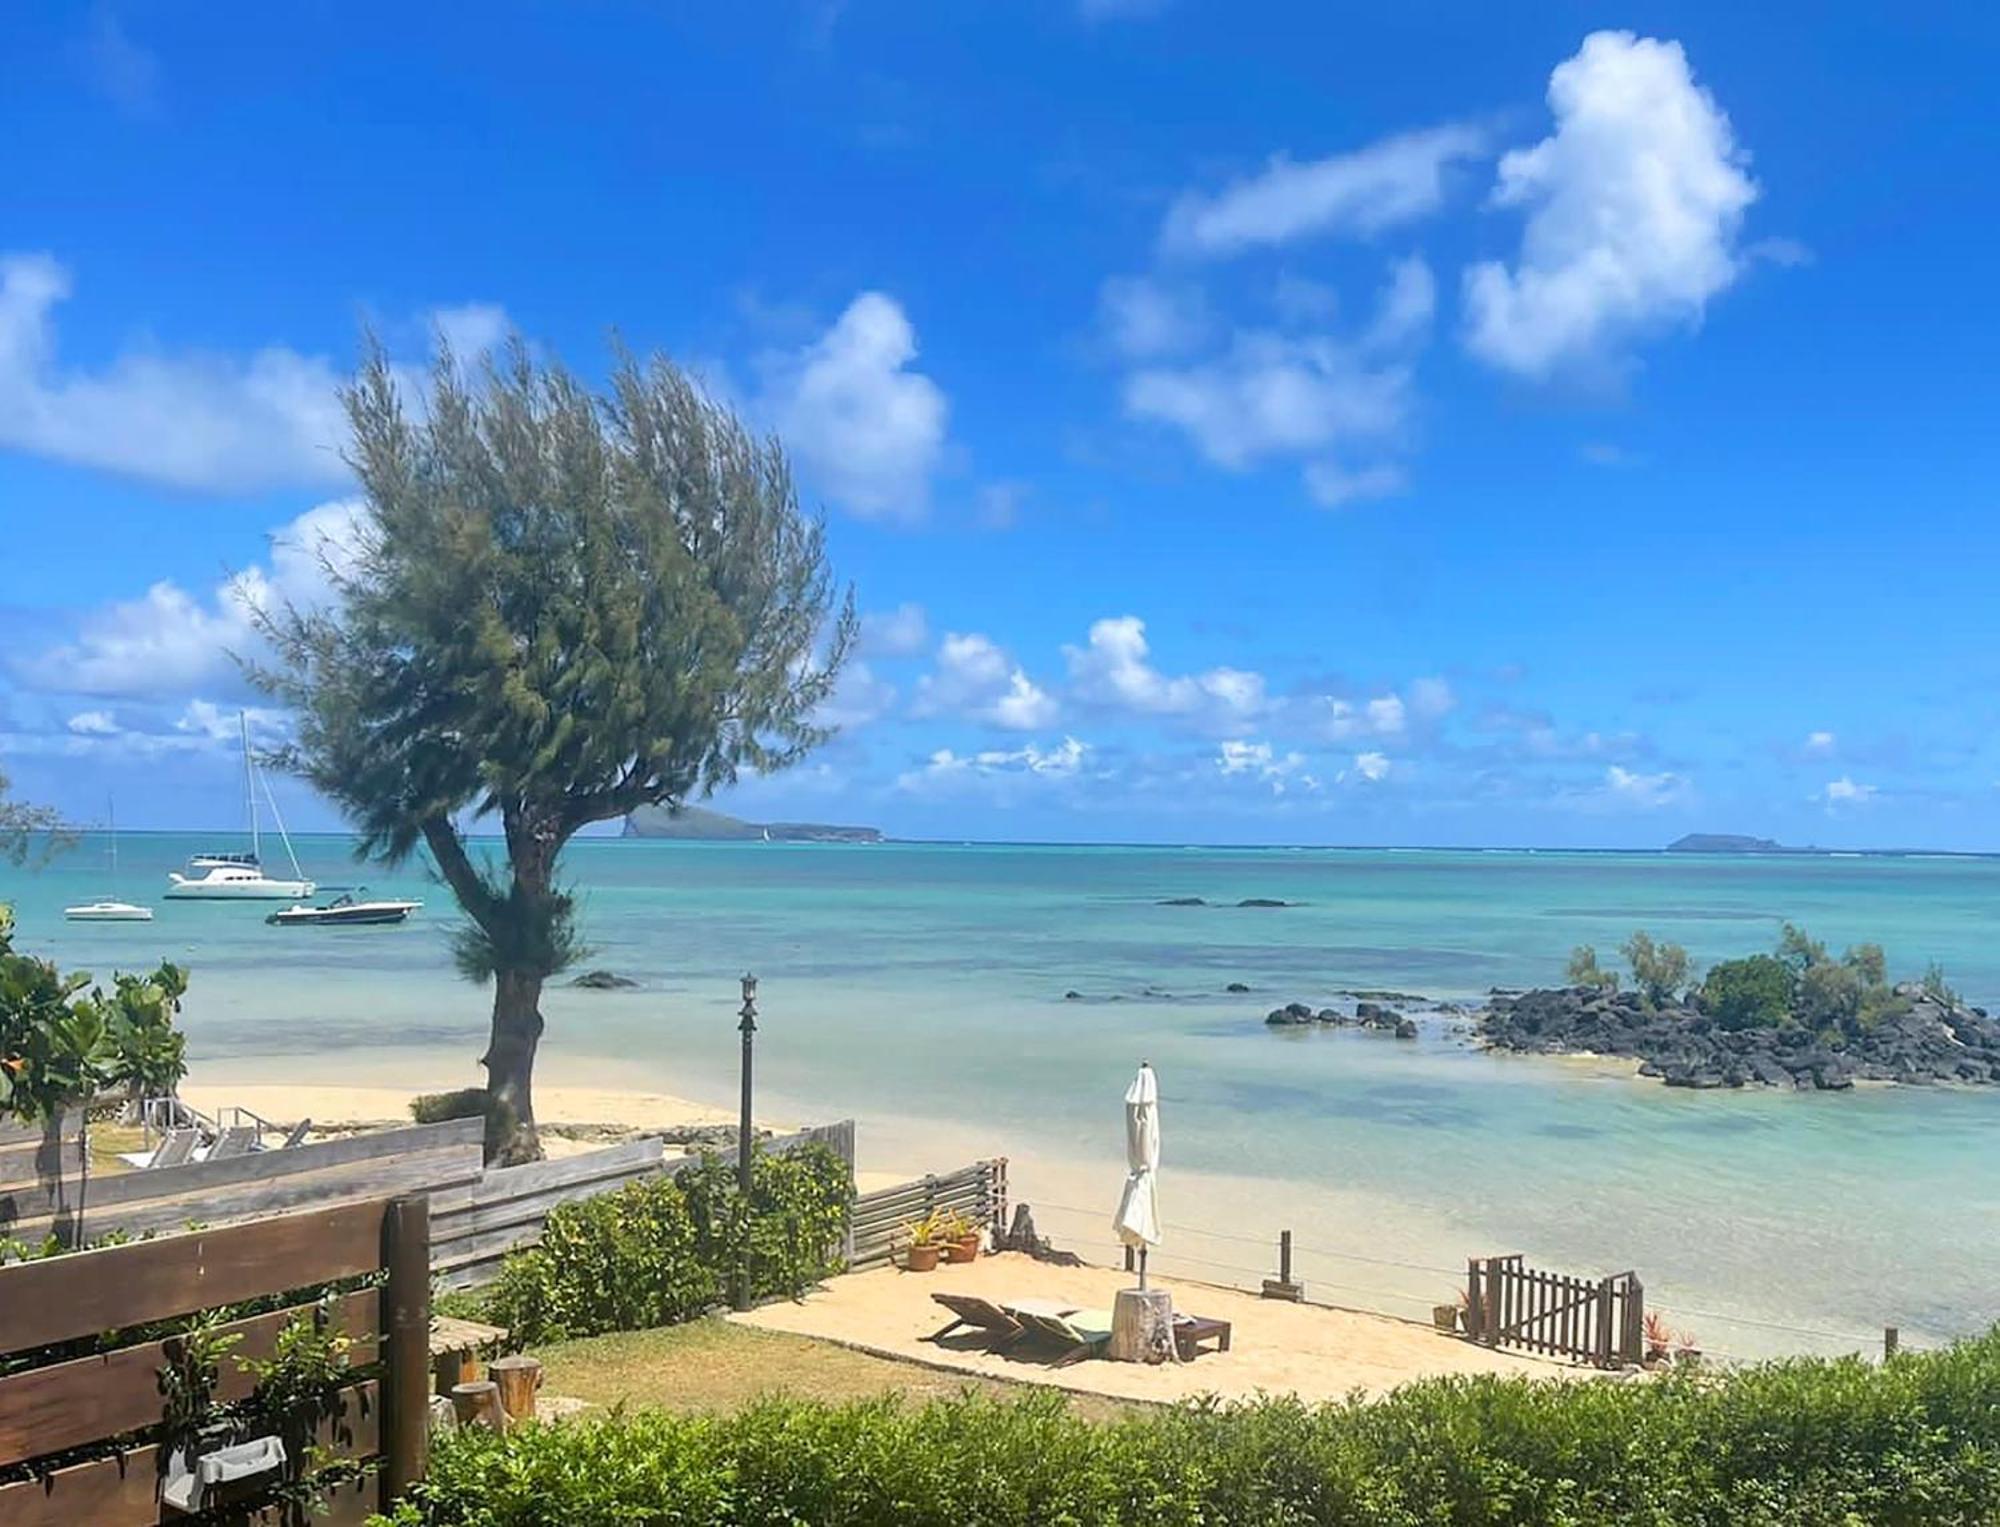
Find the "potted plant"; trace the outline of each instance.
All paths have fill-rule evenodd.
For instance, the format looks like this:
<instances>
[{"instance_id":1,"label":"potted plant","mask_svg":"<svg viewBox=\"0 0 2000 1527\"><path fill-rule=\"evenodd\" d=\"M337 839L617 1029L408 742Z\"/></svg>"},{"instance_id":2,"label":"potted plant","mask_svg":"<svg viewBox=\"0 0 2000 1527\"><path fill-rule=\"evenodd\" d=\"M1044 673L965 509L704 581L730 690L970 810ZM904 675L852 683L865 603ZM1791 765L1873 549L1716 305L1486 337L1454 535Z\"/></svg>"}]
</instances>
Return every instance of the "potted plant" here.
<instances>
[{"instance_id":1,"label":"potted plant","mask_svg":"<svg viewBox=\"0 0 2000 1527\"><path fill-rule=\"evenodd\" d=\"M983 1233L976 1222L954 1210L940 1210L942 1223L939 1238L944 1247L946 1261L950 1263L970 1263L978 1257Z\"/></svg>"},{"instance_id":2,"label":"potted plant","mask_svg":"<svg viewBox=\"0 0 2000 1527\"><path fill-rule=\"evenodd\" d=\"M902 1228L905 1239L904 1268L911 1272L929 1272L937 1267L941 1249L936 1233L937 1229L933 1215L922 1219L906 1222Z\"/></svg>"},{"instance_id":3,"label":"potted plant","mask_svg":"<svg viewBox=\"0 0 2000 1527\"><path fill-rule=\"evenodd\" d=\"M1465 1295L1461 1290L1453 1302L1434 1304L1433 1309L1433 1319L1435 1328L1444 1334L1455 1334L1458 1329L1460 1314L1465 1304Z\"/></svg>"},{"instance_id":4,"label":"potted plant","mask_svg":"<svg viewBox=\"0 0 2000 1527\"><path fill-rule=\"evenodd\" d=\"M1661 1311L1651 1310L1646 1312L1643 1323L1645 1352L1644 1361L1647 1366L1653 1366L1668 1361L1677 1338Z\"/></svg>"}]
</instances>

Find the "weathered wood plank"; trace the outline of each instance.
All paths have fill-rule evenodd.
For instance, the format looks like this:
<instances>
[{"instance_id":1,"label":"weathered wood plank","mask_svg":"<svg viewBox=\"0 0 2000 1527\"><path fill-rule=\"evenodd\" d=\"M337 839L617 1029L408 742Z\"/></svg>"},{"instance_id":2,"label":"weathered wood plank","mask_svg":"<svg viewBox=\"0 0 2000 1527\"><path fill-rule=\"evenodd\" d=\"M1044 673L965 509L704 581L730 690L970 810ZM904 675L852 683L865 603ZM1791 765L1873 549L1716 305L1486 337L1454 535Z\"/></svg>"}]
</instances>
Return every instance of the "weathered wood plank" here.
<instances>
[{"instance_id":1,"label":"weathered wood plank","mask_svg":"<svg viewBox=\"0 0 2000 1527\"><path fill-rule=\"evenodd\" d=\"M101 1248L0 1268L0 1354L16 1352L367 1272L379 1266L383 1201L375 1199L121 1246Z\"/></svg>"},{"instance_id":2,"label":"weathered wood plank","mask_svg":"<svg viewBox=\"0 0 2000 1527\"><path fill-rule=\"evenodd\" d=\"M171 1363L171 1342L152 1342L0 1377L0 1467L102 1439L155 1426L162 1421L161 1369ZM269 1358L279 1333L294 1317L312 1315L316 1306L306 1304L236 1321L221 1328L223 1334L238 1336L238 1343L221 1365L215 1398L224 1402L246 1398L255 1386L253 1377L241 1370L242 1361ZM345 1295L328 1311L331 1327L355 1339L352 1360L358 1365L373 1362L380 1332L380 1293L372 1289Z\"/></svg>"},{"instance_id":3,"label":"weathered wood plank","mask_svg":"<svg viewBox=\"0 0 2000 1527\"><path fill-rule=\"evenodd\" d=\"M474 1204L484 1204L610 1178L629 1178L660 1169L663 1151L658 1139L639 1139L575 1156L486 1171L472 1193Z\"/></svg>"},{"instance_id":4,"label":"weathered wood plank","mask_svg":"<svg viewBox=\"0 0 2000 1527\"><path fill-rule=\"evenodd\" d=\"M471 1144L417 1154L359 1161L321 1171L293 1174L222 1189L110 1207L100 1212L93 1193L85 1229L91 1240L116 1230L133 1235L170 1232L192 1223L223 1223L305 1207L469 1183L479 1176L481 1147ZM8 1232L24 1239L37 1239L55 1231L68 1238L73 1228L67 1216L45 1216L21 1221Z\"/></svg>"},{"instance_id":5,"label":"weathered wood plank","mask_svg":"<svg viewBox=\"0 0 2000 1527\"><path fill-rule=\"evenodd\" d=\"M162 1463L159 1446L151 1444L102 1459L69 1466L42 1478L0 1486L0 1527L152 1527L162 1519L158 1493ZM370 1381L342 1390L333 1415L319 1426L315 1440L341 1458L368 1459L379 1453L381 1405L377 1383Z\"/></svg>"}]
</instances>

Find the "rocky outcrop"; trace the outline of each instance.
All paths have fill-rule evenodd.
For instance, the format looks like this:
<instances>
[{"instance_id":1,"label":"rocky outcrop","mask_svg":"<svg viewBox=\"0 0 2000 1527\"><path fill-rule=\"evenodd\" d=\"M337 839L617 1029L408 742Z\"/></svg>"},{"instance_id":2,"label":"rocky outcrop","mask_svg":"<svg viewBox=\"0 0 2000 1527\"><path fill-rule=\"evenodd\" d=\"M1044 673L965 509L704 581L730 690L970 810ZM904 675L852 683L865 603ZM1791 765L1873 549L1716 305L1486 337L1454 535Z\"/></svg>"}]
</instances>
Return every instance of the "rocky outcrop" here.
<instances>
[{"instance_id":1,"label":"rocky outcrop","mask_svg":"<svg viewBox=\"0 0 2000 1527\"><path fill-rule=\"evenodd\" d=\"M1559 988L1495 995L1477 1018L1478 1031L1489 1048L1539 1054L1595 1054L1638 1058L1640 1074L1673 1086L1699 1089L1761 1085L1808 1090L1845 1090L1860 1082L2000 1084L2000 1024L1978 1009L1942 1001L1914 986L1896 989L1907 1006L1855 1035L1819 1035L1801 1026L1727 1030L1692 1002L1652 1007L1638 993L1608 993L1595 988Z\"/></svg>"},{"instance_id":2,"label":"rocky outcrop","mask_svg":"<svg viewBox=\"0 0 2000 1527\"><path fill-rule=\"evenodd\" d=\"M613 990L636 989L642 983L606 969L593 969L580 975L569 983L571 987L594 990Z\"/></svg>"},{"instance_id":3,"label":"rocky outcrop","mask_svg":"<svg viewBox=\"0 0 2000 1527\"><path fill-rule=\"evenodd\" d=\"M1418 1032L1416 1022L1392 1008L1370 1001L1360 1001L1352 1013L1331 1007L1314 1008L1302 1002L1293 1002L1271 1011L1264 1020L1269 1027L1321 1026L1330 1027L1357 1027L1391 1033L1399 1039L1415 1039Z\"/></svg>"}]
</instances>

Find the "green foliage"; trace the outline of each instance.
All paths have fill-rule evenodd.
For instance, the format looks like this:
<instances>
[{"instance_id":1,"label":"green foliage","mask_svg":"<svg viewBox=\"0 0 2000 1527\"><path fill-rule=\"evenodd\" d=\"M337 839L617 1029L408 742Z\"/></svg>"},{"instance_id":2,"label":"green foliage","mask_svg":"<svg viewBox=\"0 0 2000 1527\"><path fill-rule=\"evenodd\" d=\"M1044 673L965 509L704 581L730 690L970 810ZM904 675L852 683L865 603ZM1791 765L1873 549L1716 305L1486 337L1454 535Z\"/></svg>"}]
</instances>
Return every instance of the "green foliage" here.
<instances>
[{"instance_id":1,"label":"green foliage","mask_svg":"<svg viewBox=\"0 0 2000 1527\"><path fill-rule=\"evenodd\" d=\"M466 1118L481 1117L485 1111L486 1097L485 1088L473 1087L446 1092L419 1095L411 1099L409 1107L416 1124L431 1124Z\"/></svg>"},{"instance_id":2,"label":"green foliage","mask_svg":"<svg viewBox=\"0 0 2000 1527\"><path fill-rule=\"evenodd\" d=\"M1701 1006L1725 1028L1735 1030L1781 1026L1790 1023L1796 978L1790 966L1775 956L1761 954L1742 959L1719 962L1708 971L1701 993Z\"/></svg>"},{"instance_id":3,"label":"green foliage","mask_svg":"<svg viewBox=\"0 0 2000 1527\"><path fill-rule=\"evenodd\" d=\"M1621 946L1635 985L1654 1006L1670 1002L1689 984L1692 972L1685 948L1675 943L1656 944L1648 933L1639 929Z\"/></svg>"},{"instance_id":4,"label":"green foliage","mask_svg":"<svg viewBox=\"0 0 2000 1527\"><path fill-rule=\"evenodd\" d=\"M508 1257L486 1303L492 1319L508 1327L514 1339L528 1344L669 1324L692 1318L718 1302L733 1276L746 1240L750 1250L753 1297L800 1293L835 1270L852 1187L849 1169L832 1151L813 1145L782 1153L759 1153L754 1157L752 1194L747 1207L736 1185L734 1168L711 1156L676 1176L655 1175L550 1211L539 1246Z\"/></svg>"},{"instance_id":5,"label":"green foliage","mask_svg":"<svg viewBox=\"0 0 2000 1527\"><path fill-rule=\"evenodd\" d=\"M1811 967L1828 963L1829 957L1824 943L1810 938L1803 929L1788 921L1782 925L1775 956L1790 968L1795 975L1801 975Z\"/></svg>"},{"instance_id":6,"label":"green foliage","mask_svg":"<svg viewBox=\"0 0 2000 1527\"><path fill-rule=\"evenodd\" d=\"M1582 944L1572 949L1566 969L1566 984L1573 987L1595 987L1608 992L1616 992L1621 979L1615 970L1607 970L1599 966L1594 945Z\"/></svg>"},{"instance_id":7,"label":"green foliage","mask_svg":"<svg viewBox=\"0 0 2000 1527\"><path fill-rule=\"evenodd\" d=\"M1952 1007L1960 1006L1962 1000L1957 991L1948 984L1941 965L1934 960L1928 963L1921 985L1924 994L1933 1000Z\"/></svg>"},{"instance_id":8,"label":"green foliage","mask_svg":"<svg viewBox=\"0 0 2000 1527\"><path fill-rule=\"evenodd\" d=\"M0 769L0 862L19 867L27 864L31 858L43 862L76 842L76 833L62 824L60 815L55 809L10 799L10 778Z\"/></svg>"},{"instance_id":9,"label":"green foliage","mask_svg":"<svg viewBox=\"0 0 2000 1527\"><path fill-rule=\"evenodd\" d=\"M1724 1375L1674 1374L1641 1384L1565 1383L1485 1376L1417 1382L1381 1400L1309 1406L1285 1397L1230 1404L1194 1402L1097 1425L1077 1417L1055 1393L999 1401L972 1396L915 1407L888 1399L838 1406L777 1399L725 1416L642 1410L494 1434L476 1428L435 1442L427 1481L389 1518L395 1527L601 1527L642 1522L698 1527L797 1522L829 1527L1087 1524L1445 1527L1452 1525L1850 1527L1862 1523L1963 1527L1990 1522L2000 1482L2000 1331L1938 1353L1908 1354L1880 1367L1855 1359L1798 1359Z\"/></svg>"},{"instance_id":10,"label":"green foliage","mask_svg":"<svg viewBox=\"0 0 2000 1527\"><path fill-rule=\"evenodd\" d=\"M741 775L787 768L831 735L816 719L856 636L853 600L835 595L821 525L802 514L782 447L751 432L669 361L620 359L607 392L596 394L560 365L537 363L519 339L473 379L444 354L422 407L410 410L387 358L375 347L344 397L352 438L349 458L366 504L353 546L325 559L333 598L317 609L268 608L259 615L276 662L251 677L298 714L298 743L274 758L336 802L359 830L361 856L398 864L423 844L467 917L453 948L464 973L495 986L488 1097L490 1159L537 1155L528 1100L541 982L579 955L573 898L558 882L559 856L578 829L646 806L696 801ZM462 823L497 818L505 865L469 852Z\"/></svg>"}]
</instances>

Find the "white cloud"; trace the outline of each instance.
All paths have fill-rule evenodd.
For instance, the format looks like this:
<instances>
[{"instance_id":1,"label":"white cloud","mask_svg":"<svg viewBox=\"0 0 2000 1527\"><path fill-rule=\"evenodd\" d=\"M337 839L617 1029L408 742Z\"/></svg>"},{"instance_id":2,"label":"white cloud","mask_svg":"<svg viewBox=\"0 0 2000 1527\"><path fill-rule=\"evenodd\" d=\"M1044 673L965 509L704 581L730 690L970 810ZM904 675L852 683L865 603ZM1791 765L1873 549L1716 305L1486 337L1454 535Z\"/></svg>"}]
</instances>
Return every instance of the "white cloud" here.
<instances>
[{"instance_id":1,"label":"white cloud","mask_svg":"<svg viewBox=\"0 0 2000 1527\"><path fill-rule=\"evenodd\" d=\"M1141 365L1129 372L1122 389L1125 412L1134 419L1170 424L1182 431L1211 463L1240 471L1274 455L1305 458L1307 489L1327 506L1400 491L1404 473L1393 462L1379 461L1355 470L1341 461L1357 452L1378 455L1398 444L1412 410L1413 360L1431 321L1435 284L1421 258L1395 261L1371 322L1354 339L1263 329L1237 329L1220 352L1174 364Z\"/></svg>"},{"instance_id":2,"label":"white cloud","mask_svg":"<svg viewBox=\"0 0 2000 1527\"><path fill-rule=\"evenodd\" d=\"M1162 246L1171 253L1225 257L1256 246L1281 244L1310 235L1371 235L1429 214L1441 204L1448 167L1482 153L1482 136L1469 126L1449 125L1387 138L1357 151L1301 162L1277 154L1264 170L1211 195L1191 192L1182 196L1171 209L1162 232Z\"/></svg>"},{"instance_id":3,"label":"white cloud","mask_svg":"<svg viewBox=\"0 0 2000 1527\"><path fill-rule=\"evenodd\" d=\"M88 74L96 88L117 107L135 118L150 118L158 114L160 71L156 56L133 39L109 8L100 5L93 11L83 55Z\"/></svg>"},{"instance_id":4,"label":"white cloud","mask_svg":"<svg viewBox=\"0 0 2000 1527\"><path fill-rule=\"evenodd\" d=\"M865 661L851 658L842 669L832 694L816 709L813 720L816 725L835 727L848 734L878 719L891 709L898 693L895 686L874 673Z\"/></svg>"},{"instance_id":5,"label":"white cloud","mask_svg":"<svg viewBox=\"0 0 2000 1527\"><path fill-rule=\"evenodd\" d=\"M363 508L358 501L340 499L310 510L272 536L269 560L217 585L204 599L166 580L154 584L139 598L111 603L85 617L73 641L11 663L16 675L33 688L68 693L155 698L234 678L231 654L250 655L257 647L254 612L288 603L308 609L329 597L323 556L339 568L354 556Z\"/></svg>"},{"instance_id":6,"label":"white cloud","mask_svg":"<svg viewBox=\"0 0 2000 1527\"><path fill-rule=\"evenodd\" d=\"M1122 356L1138 361L1182 353L1201 346L1213 328L1201 290L1191 285L1141 276L1111 278L1104 283L1100 295L1100 319L1110 343Z\"/></svg>"},{"instance_id":7,"label":"white cloud","mask_svg":"<svg viewBox=\"0 0 2000 1527\"><path fill-rule=\"evenodd\" d=\"M120 730L111 712L105 710L89 710L72 715L66 723L68 732L82 736L115 736Z\"/></svg>"},{"instance_id":8,"label":"white cloud","mask_svg":"<svg viewBox=\"0 0 2000 1527\"><path fill-rule=\"evenodd\" d=\"M1663 808L1687 802L1691 793L1691 783L1683 776L1669 771L1650 774L1639 773L1616 765L1607 766L1604 778L1604 795L1613 802L1647 810Z\"/></svg>"},{"instance_id":9,"label":"white cloud","mask_svg":"<svg viewBox=\"0 0 2000 1527\"><path fill-rule=\"evenodd\" d=\"M984 635L974 633L947 633L939 647L935 670L920 681L915 698L918 714L952 713L1008 730L1029 731L1049 726L1060 711L1055 698L1035 684L1005 650Z\"/></svg>"},{"instance_id":10,"label":"white cloud","mask_svg":"<svg viewBox=\"0 0 2000 1527\"><path fill-rule=\"evenodd\" d=\"M1400 738L1407 729L1408 709L1400 695L1390 693L1369 700L1360 705L1343 698L1324 697L1320 703L1324 712L1323 731L1331 740L1340 741L1371 737Z\"/></svg>"},{"instance_id":11,"label":"white cloud","mask_svg":"<svg viewBox=\"0 0 2000 1527\"><path fill-rule=\"evenodd\" d=\"M1362 780L1372 783L1379 782L1388 777L1392 770L1392 761L1384 754L1378 751L1368 751L1355 755L1354 770Z\"/></svg>"},{"instance_id":12,"label":"white cloud","mask_svg":"<svg viewBox=\"0 0 2000 1527\"><path fill-rule=\"evenodd\" d=\"M1537 379L1575 365L1611 360L1626 342L1669 325L1698 323L1709 300L1733 283L1745 265L1737 246L1743 214L1758 194L1725 114L1706 90L1696 84L1681 45L1618 31L1599 31L1552 72L1547 95L1557 130L1534 147L1508 152L1500 161L1495 203L1528 212L1518 261L1475 264L1466 274L1467 342L1474 354L1502 369Z\"/></svg>"},{"instance_id":13,"label":"white cloud","mask_svg":"<svg viewBox=\"0 0 2000 1527\"><path fill-rule=\"evenodd\" d=\"M337 395L340 379L327 360L273 345L244 360L196 353L169 354L149 347L128 348L97 372L59 366L52 312L72 292L70 273L48 254L0 257L0 445L186 489L228 492L338 483L349 477L340 455L347 429Z\"/></svg>"},{"instance_id":14,"label":"white cloud","mask_svg":"<svg viewBox=\"0 0 2000 1527\"><path fill-rule=\"evenodd\" d=\"M1065 647L1072 684L1078 696L1088 702L1144 714L1187 718L1202 727L1222 728L1261 715L1269 706L1261 674L1221 666L1194 675L1168 676L1151 666L1144 620L1130 615L1097 620L1089 629L1086 647Z\"/></svg>"},{"instance_id":15,"label":"white cloud","mask_svg":"<svg viewBox=\"0 0 2000 1527\"><path fill-rule=\"evenodd\" d=\"M966 755L945 747L932 753L921 768L904 772L897 780L899 790L919 792L975 780L1002 779L1057 781L1070 779L1080 774L1091 747L1073 737L1065 737L1061 743L1046 749L1030 744L1015 750L988 750Z\"/></svg>"},{"instance_id":16,"label":"white cloud","mask_svg":"<svg viewBox=\"0 0 2000 1527\"><path fill-rule=\"evenodd\" d=\"M460 363L471 363L499 349L509 333L510 321L503 307L493 304L472 303L436 309L429 315L433 329Z\"/></svg>"},{"instance_id":17,"label":"white cloud","mask_svg":"<svg viewBox=\"0 0 2000 1527\"><path fill-rule=\"evenodd\" d=\"M1440 677L1420 677L1409 684L1409 709L1423 720L1438 720L1455 708L1457 700L1448 682Z\"/></svg>"},{"instance_id":18,"label":"white cloud","mask_svg":"<svg viewBox=\"0 0 2000 1527\"><path fill-rule=\"evenodd\" d=\"M1878 794L1878 787L1854 781L1851 777L1843 776L1826 783L1821 797L1829 809L1847 806L1859 806L1869 804Z\"/></svg>"},{"instance_id":19,"label":"white cloud","mask_svg":"<svg viewBox=\"0 0 2000 1527\"><path fill-rule=\"evenodd\" d=\"M929 376L909 368L918 353L915 331L901 307L888 295L872 291L858 295L828 331L793 355L767 358L767 407L787 448L810 472L812 482L832 500L860 517L915 520L927 511L931 479L944 453L948 413L946 395Z\"/></svg>"},{"instance_id":20,"label":"white cloud","mask_svg":"<svg viewBox=\"0 0 2000 1527\"><path fill-rule=\"evenodd\" d=\"M1305 772L1308 760L1304 754L1295 750L1279 756L1269 743L1238 739L1222 741L1214 763L1224 777L1248 776L1266 783L1274 795L1283 795L1293 781L1307 791L1318 790L1319 782L1312 774Z\"/></svg>"},{"instance_id":21,"label":"white cloud","mask_svg":"<svg viewBox=\"0 0 2000 1527\"><path fill-rule=\"evenodd\" d=\"M1836 749L1836 738L1833 732L1825 730L1817 730L1808 734L1803 745L1806 753L1817 756L1831 755Z\"/></svg>"},{"instance_id":22,"label":"white cloud","mask_svg":"<svg viewBox=\"0 0 2000 1527\"><path fill-rule=\"evenodd\" d=\"M892 609L870 613L862 616L860 646L866 652L884 657L907 657L921 652L928 643L929 631L926 613L921 604L905 602Z\"/></svg>"}]
</instances>

